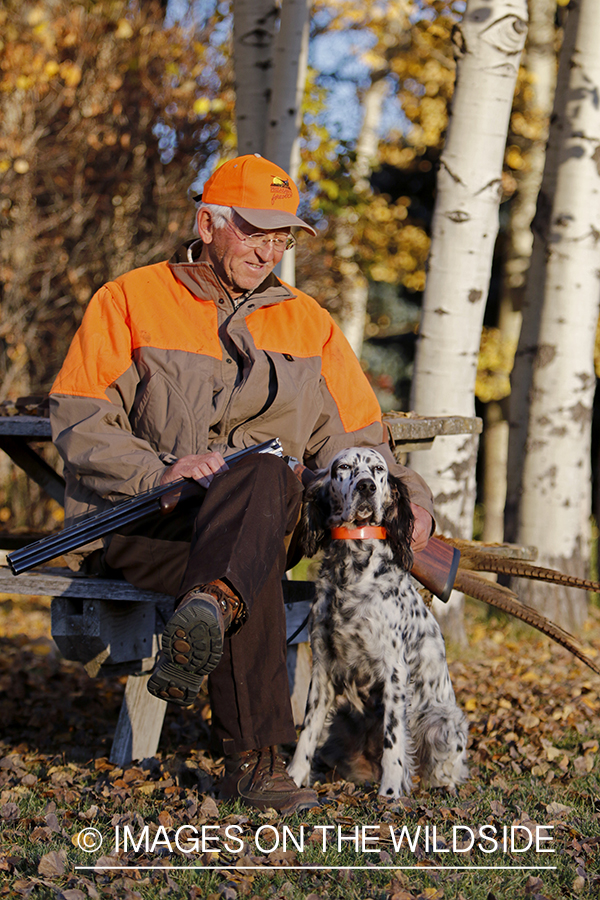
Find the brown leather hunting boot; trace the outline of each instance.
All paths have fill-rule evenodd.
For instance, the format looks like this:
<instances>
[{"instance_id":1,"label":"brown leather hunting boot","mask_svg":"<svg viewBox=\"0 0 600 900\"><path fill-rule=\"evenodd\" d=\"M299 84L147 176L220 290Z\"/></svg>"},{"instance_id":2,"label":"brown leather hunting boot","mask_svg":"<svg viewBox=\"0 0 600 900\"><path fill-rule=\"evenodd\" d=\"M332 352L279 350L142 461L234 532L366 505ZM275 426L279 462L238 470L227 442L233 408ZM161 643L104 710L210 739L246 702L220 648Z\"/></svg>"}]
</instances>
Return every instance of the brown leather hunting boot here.
<instances>
[{"instance_id":1,"label":"brown leather hunting boot","mask_svg":"<svg viewBox=\"0 0 600 900\"><path fill-rule=\"evenodd\" d=\"M229 586L219 579L208 584L196 587L185 595L164 629L161 650L155 669L148 682L147 689L152 695L181 706L188 706L194 701L200 689L203 678L217 666L222 654L224 636L234 623L241 625L243 620L240 612L243 608L242 602Z\"/></svg>"},{"instance_id":2,"label":"brown leather hunting boot","mask_svg":"<svg viewBox=\"0 0 600 900\"><path fill-rule=\"evenodd\" d=\"M314 790L306 788L299 788L287 772L284 760L277 754L275 746L261 749L243 752L238 755L226 758L226 772L219 790L219 799L239 799L246 805L260 809L273 808L278 811L285 817L298 811L319 806L318 796Z\"/></svg>"}]
</instances>

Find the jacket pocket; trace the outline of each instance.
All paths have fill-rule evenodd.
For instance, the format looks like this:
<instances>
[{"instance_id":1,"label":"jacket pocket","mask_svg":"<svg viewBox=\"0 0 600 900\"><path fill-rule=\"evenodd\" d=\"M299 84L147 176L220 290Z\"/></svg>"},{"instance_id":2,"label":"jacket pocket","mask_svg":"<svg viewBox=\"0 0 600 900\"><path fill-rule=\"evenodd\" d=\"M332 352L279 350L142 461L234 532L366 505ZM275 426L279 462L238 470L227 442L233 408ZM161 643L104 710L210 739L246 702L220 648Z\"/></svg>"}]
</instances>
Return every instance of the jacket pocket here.
<instances>
[{"instance_id":1,"label":"jacket pocket","mask_svg":"<svg viewBox=\"0 0 600 900\"><path fill-rule=\"evenodd\" d=\"M152 375L145 384L130 416L132 428L135 434L149 442L158 453L170 453L179 458L206 448L208 433L208 410L210 406L211 391L204 385L196 388L194 398L187 397L183 390L159 371ZM206 393L207 406L198 395Z\"/></svg>"}]
</instances>

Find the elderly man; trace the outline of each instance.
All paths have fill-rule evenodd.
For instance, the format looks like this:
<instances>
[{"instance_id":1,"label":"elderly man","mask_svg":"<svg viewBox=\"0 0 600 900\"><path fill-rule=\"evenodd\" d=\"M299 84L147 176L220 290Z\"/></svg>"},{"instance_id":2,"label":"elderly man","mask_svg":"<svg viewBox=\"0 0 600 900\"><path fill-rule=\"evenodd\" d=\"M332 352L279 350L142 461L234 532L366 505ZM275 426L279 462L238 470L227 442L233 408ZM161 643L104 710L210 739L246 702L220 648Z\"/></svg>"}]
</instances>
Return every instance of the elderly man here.
<instances>
[{"instance_id":1,"label":"elderly man","mask_svg":"<svg viewBox=\"0 0 600 900\"><path fill-rule=\"evenodd\" d=\"M325 467L339 450L355 445L378 447L399 470L384 439L378 403L357 361L337 326L315 300L277 280L272 271L292 242L291 228L315 231L296 215L299 197L296 186L284 171L255 153L226 162L207 180L197 211L197 236L169 261L131 271L102 287L93 297L51 392L52 435L65 463L67 519L184 476L208 488L204 502L187 503L172 517L156 516L114 535L87 557L87 569L122 576L136 586L167 592L176 598L175 612L164 630L161 655L147 687L154 695L182 705L191 704L208 673L213 737L226 759L221 798L238 798L257 808L273 807L285 815L317 804L315 792L297 787L286 772L275 745L295 742L286 667L285 620L281 581L288 564L286 547L297 523L302 495L302 466L295 472L279 457L253 454L229 469L228 454L279 436L285 453L313 471ZM414 548L423 549L432 528L430 491L418 476L403 468L415 514Z\"/></svg>"}]
</instances>

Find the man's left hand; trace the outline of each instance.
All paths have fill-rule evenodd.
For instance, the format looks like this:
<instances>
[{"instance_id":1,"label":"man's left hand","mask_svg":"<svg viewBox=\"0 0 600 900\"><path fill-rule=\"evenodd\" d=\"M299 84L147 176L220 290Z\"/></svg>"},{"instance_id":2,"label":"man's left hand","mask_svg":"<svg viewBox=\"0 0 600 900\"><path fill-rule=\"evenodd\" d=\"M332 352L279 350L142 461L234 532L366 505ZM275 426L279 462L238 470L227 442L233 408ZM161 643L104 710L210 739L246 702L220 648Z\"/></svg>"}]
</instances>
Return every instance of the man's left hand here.
<instances>
[{"instance_id":1,"label":"man's left hand","mask_svg":"<svg viewBox=\"0 0 600 900\"><path fill-rule=\"evenodd\" d=\"M411 544L411 549L415 552L419 552L425 549L431 535L433 520L431 515L423 508L417 505L411 503L411 508L414 518L414 526Z\"/></svg>"}]
</instances>

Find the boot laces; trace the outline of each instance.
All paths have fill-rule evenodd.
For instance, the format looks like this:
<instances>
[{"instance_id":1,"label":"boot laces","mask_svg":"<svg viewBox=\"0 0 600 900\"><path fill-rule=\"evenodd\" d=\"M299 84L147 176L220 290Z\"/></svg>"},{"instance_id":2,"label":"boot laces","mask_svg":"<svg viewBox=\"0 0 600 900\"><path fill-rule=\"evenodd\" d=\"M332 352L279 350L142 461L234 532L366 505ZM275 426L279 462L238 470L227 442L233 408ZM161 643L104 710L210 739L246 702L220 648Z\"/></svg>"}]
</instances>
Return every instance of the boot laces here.
<instances>
[{"instance_id":1,"label":"boot laces","mask_svg":"<svg viewBox=\"0 0 600 900\"><path fill-rule=\"evenodd\" d=\"M277 773L279 769L280 774L285 774L285 766L282 759L278 755L275 745L270 747L262 748L256 751L257 757L250 784L254 784L255 780L260 774L267 773L272 779Z\"/></svg>"}]
</instances>

